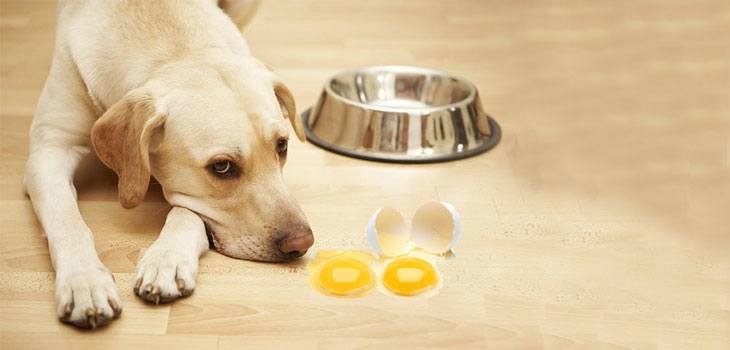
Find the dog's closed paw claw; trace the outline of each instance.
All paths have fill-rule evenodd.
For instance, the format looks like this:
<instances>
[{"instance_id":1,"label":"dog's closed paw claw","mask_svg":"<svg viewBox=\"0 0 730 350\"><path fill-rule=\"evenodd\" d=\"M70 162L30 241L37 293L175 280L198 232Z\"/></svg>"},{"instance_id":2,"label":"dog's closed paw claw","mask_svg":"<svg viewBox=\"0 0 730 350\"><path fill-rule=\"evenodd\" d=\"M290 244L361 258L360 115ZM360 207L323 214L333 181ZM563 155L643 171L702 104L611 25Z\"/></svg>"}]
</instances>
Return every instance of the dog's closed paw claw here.
<instances>
[{"instance_id":1,"label":"dog's closed paw claw","mask_svg":"<svg viewBox=\"0 0 730 350\"><path fill-rule=\"evenodd\" d=\"M110 306L111 306L114 313L114 317L116 317L120 316L122 312L122 308L115 300L111 299L108 300Z\"/></svg>"},{"instance_id":2,"label":"dog's closed paw claw","mask_svg":"<svg viewBox=\"0 0 730 350\"><path fill-rule=\"evenodd\" d=\"M176 278L176 281L178 289L182 294L184 296L188 296L191 294L192 294L193 289L186 288L186 285L184 280L179 278Z\"/></svg>"},{"instance_id":3,"label":"dog's closed paw claw","mask_svg":"<svg viewBox=\"0 0 730 350\"><path fill-rule=\"evenodd\" d=\"M63 321L65 322L70 316L73 309L73 302L69 302L71 303L66 303L64 307L63 305L63 311L59 314L59 318Z\"/></svg>"},{"instance_id":4,"label":"dog's closed paw claw","mask_svg":"<svg viewBox=\"0 0 730 350\"><path fill-rule=\"evenodd\" d=\"M86 312L87 322L89 326L91 329L95 329L97 325L97 311L94 309L88 309Z\"/></svg>"},{"instance_id":5,"label":"dog's closed paw claw","mask_svg":"<svg viewBox=\"0 0 730 350\"><path fill-rule=\"evenodd\" d=\"M197 272L197 259L188 258L184 255L174 251L150 248L144 255L139 263L136 281L134 287L135 294L144 300L151 303L157 304L169 302L181 297L185 297L191 295L195 287L195 276Z\"/></svg>"},{"instance_id":6,"label":"dog's closed paw claw","mask_svg":"<svg viewBox=\"0 0 730 350\"><path fill-rule=\"evenodd\" d=\"M138 279L135 283L134 290L135 294L139 294L142 282L142 279Z\"/></svg>"},{"instance_id":7,"label":"dog's closed paw claw","mask_svg":"<svg viewBox=\"0 0 730 350\"><path fill-rule=\"evenodd\" d=\"M97 267L71 272L62 272L57 275L57 291L56 296L58 308L58 316L61 321L83 328L94 329L109 323L121 314L121 301L110 273L103 267Z\"/></svg>"}]
</instances>

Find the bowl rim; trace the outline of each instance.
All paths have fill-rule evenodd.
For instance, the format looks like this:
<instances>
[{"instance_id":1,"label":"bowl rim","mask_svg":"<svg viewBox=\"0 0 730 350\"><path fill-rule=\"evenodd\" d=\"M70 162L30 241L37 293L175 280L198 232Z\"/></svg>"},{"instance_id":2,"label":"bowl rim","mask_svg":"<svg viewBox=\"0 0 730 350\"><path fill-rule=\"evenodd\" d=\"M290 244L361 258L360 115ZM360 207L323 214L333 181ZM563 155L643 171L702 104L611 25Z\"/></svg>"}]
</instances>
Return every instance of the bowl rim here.
<instances>
[{"instance_id":1,"label":"bowl rim","mask_svg":"<svg viewBox=\"0 0 730 350\"><path fill-rule=\"evenodd\" d=\"M378 152L369 153L358 149L354 150L320 139L309 126L308 120L314 107L310 107L303 111L300 115L302 119L307 141L321 148L337 154L359 159L389 163L412 164L432 163L453 161L471 157L485 152L492 149L500 143L502 136L501 128L497 121L487 114L487 120L490 126L491 134L483 144L475 148L460 152L435 155L428 155L413 157L406 154L390 154Z\"/></svg>"},{"instance_id":2,"label":"bowl rim","mask_svg":"<svg viewBox=\"0 0 730 350\"><path fill-rule=\"evenodd\" d=\"M454 75L439 69L416 66L404 65L371 65L341 71L335 74L326 80L323 90L330 96L346 104L358 107L362 109L393 113L424 114L430 114L438 111L455 109L469 103L475 99L477 94L477 89L475 85L468 80L458 75ZM332 90L331 85L332 81L339 77L349 74L366 72L383 71L385 70L406 73L413 73L425 75L437 75L447 77L455 80L466 85L469 89L469 94L464 98L457 102L436 106L432 106L421 108L402 108L377 105L365 103L349 99L339 94Z\"/></svg>"}]
</instances>

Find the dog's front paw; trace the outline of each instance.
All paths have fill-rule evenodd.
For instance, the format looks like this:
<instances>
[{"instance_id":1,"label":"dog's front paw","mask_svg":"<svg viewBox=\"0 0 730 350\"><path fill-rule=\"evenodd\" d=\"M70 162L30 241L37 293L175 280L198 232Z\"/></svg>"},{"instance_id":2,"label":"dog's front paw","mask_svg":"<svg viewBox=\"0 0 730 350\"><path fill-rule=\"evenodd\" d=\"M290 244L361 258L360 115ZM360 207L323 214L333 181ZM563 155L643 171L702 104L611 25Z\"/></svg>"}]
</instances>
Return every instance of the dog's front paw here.
<instances>
[{"instance_id":1,"label":"dog's front paw","mask_svg":"<svg viewBox=\"0 0 730 350\"><path fill-rule=\"evenodd\" d=\"M134 293L144 300L156 304L173 301L178 298L191 295L195 287L195 279L197 272L197 259L192 259L184 254L172 250L156 249L153 247L145 253L139 264L134 287Z\"/></svg>"},{"instance_id":2,"label":"dog's front paw","mask_svg":"<svg viewBox=\"0 0 730 350\"><path fill-rule=\"evenodd\" d=\"M120 315L122 311L122 304L112 274L103 266L95 266L82 268L70 271L60 271L56 277L56 290L57 312L61 321L83 328L94 328L107 324Z\"/></svg>"}]
</instances>

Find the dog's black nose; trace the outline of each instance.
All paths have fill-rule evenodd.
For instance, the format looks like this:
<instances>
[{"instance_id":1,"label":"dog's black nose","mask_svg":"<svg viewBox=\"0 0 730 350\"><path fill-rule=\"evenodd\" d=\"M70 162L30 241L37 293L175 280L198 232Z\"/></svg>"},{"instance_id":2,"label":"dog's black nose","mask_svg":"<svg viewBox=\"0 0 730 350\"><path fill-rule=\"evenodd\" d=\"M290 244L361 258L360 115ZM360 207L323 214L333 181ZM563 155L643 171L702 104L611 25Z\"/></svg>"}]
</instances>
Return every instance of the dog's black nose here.
<instances>
[{"instance_id":1,"label":"dog's black nose","mask_svg":"<svg viewBox=\"0 0 730 350\"><path fill-rule=\"evenodd\" d=\"M278 242L278 248L283 254L290 258L297 258L305 254L309 248L314 244L314 238L311 229L307 227L299 232L293 233Z\"/></svg>"}]
</instances>

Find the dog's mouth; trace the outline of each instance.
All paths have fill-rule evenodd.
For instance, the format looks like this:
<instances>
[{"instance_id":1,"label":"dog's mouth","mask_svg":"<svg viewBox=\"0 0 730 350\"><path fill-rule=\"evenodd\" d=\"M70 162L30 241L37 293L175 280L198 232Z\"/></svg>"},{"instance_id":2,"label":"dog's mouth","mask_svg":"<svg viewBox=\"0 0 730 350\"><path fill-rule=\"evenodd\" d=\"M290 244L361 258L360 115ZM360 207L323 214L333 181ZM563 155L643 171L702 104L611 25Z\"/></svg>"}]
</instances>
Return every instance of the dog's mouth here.
<instances>
[{"instance_id":1,"label":"dog's mouth","mask_svg":"<svg viewBox=\"0 0 730 350\"><path fill-rule=\"evenodd\" d=\"M220 240L216 234L214 227L220 227L215 220L199 213L197 213L203 221L209 245L209 249L212 249L224 255L238 259L271 263L275 263L290 262L297 259L300 255L289 255L285 256L277 255L262 255L248 256L244 257L233 254L225 249L225 245Z\"/></svg>"},{"instance_id":2,"label":"dog's mouth","mask_svg":"<svg viewBox=\"0 0 730 350\"><path fill-rule=\"evenodd\" d=\"M218 239L217 239L215 231L212 228L214 220L206 216L196 212L203 221L209 245L209 249L220 250L221 245Z\"/></svg>"},{"instance_id":3,"label":"dog's mouth","mask_svg":"<svg viewBox=\"0 0 730 350\"><path fill-rule=\"evenodd\" d=\"M217 250L217 248L219 245L219 243L215 235L215 233L211 228L211 227L205 219L204 222L207 237L209 245L209 249L213 249Z\"/></svg>"}]
</instances>

